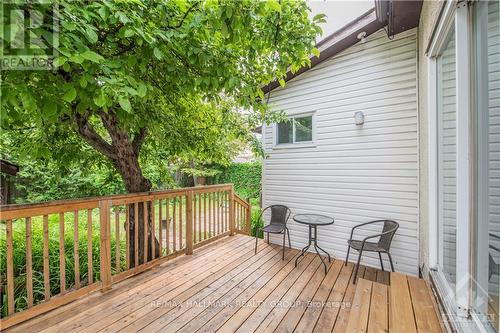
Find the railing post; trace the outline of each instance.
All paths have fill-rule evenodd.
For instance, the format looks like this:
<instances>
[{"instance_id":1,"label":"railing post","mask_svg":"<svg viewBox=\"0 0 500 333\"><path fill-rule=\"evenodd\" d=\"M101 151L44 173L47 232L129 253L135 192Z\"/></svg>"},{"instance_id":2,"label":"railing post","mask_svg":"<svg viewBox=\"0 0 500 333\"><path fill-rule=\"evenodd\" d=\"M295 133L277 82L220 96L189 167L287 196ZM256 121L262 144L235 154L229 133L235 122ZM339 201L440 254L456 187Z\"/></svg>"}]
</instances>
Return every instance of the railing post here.
<instances>
[{"instance_id":1,"label":"railing post","mask_svg":"<svg viewBox=\"0 0 500 333\"><path fill-rule=\"evenodd\" d=\"M248 197L247 201L248 205L248 209L246 211L246 233L247 235L251 235L251 208L252 208L250 203L250 199Z\"/></svg>"},{"instance_id":2,"label":"railing post","mask_svg":"<svg viewBox=\"0 0 500 333\"><path fill-rule=\"evenodd\" d=\"M193 190L189 190L187 193L186 198L186 254L189 255L193 254L193 199Z\"/></svg>"},{"instance_id":3,"label":"railing post","mask_svg":"<svg viewBox=\"0 0 500 333\"><path fill-rule=\"evenodd\" d=\"M110 201L105 199L100 201L99 205L100 215L100 273L102 285L101 291L105 291L111 289L111 255L110 232Z\"/></svg>"},{"instance_id":4,"label":"railing post","mask_svg":"<svg viewBox=\"0 0 500 333\"><path fill-rule=\"evenodd\" d=\"M231 185L229 193L230 200L229 201L229 210L230 230L230 236L233 236L235 233L235 226L236 228L235 221L235 210L234 212L235 206L234 204L235 200L234 193L234 189L233 185Z\"/></svg>"}]
</instances>

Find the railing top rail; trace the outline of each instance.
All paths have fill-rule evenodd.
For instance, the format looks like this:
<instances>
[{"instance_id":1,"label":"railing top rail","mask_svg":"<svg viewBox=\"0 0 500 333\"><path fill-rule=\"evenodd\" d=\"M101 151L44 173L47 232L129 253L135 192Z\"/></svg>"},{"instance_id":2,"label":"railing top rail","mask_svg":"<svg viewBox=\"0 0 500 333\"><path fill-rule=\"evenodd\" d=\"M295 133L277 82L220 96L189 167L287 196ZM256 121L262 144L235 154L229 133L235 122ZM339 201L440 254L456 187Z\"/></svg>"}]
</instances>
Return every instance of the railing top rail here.
<instances>
[{"instance_id":1,"label":"railing top rail","mask_svg":"<svg viewBox=\"0 0 500 333\"><path fill-rule=\"evenodd\" d=\"M246 201L240 197L235 193L234 196L236 201L240 204L247 208L250 208L250 204Z\"/></svg>"},{"instance_id":2,"label":"railing top rail","mask_svg":"<svg viewBox=\"0 0 500 333\"><path fill-rule=\"evenodd\" d=\"M220 184L213 185L166 190L113 195L87 198L51 201L32 204L22 204L0 205L0 220L4 220L51 214L68 211L77 210L99 208L99 201L110 200L112 205L118 205L141 201L141 199L145 201L165 198L182 194L192 191L195 193L204 193L216 190L230 190L233 184Z\"/></svg>"}]
</instances>

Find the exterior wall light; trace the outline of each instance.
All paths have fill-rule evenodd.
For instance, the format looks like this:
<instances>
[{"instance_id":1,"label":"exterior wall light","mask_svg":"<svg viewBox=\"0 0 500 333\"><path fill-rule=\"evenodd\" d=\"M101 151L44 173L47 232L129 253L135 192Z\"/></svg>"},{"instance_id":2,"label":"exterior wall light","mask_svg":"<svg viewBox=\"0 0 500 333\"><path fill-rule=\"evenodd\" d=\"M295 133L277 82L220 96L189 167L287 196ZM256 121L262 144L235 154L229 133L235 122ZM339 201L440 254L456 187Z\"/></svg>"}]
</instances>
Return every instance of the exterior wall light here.
<instances>
[{"instance_id":1,"label":"exterior wall light","mask_svg":"<svg viewBox=\"0 0 500 333\"><path fill-rule=\"evenodd\" d=\"M365 117L363 112L361 111L357 111L359 112L355 112L354 117L356 126L357 125L363 125L365 121Z\"/></svg>"}]
</instances>

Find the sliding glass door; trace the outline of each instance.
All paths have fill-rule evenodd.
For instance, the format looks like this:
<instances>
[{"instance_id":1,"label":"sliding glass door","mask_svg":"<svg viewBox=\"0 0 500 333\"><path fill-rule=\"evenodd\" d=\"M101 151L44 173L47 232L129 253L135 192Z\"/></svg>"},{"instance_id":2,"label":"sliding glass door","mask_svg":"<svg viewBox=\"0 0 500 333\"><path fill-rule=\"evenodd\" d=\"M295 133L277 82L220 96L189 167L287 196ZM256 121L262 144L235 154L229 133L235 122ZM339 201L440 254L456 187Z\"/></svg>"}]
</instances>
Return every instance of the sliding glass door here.
<instances>
[{"instance_id":1,"label":"sliding glass door","mask_svg":"<svg viewBox=\"0 0 500 333\"><path fill-rule=\"evenodd\" d=\"M437 68L437 104L438 138L438 216L439 252L438 265L450 287L454 287L456 280L456 233L457 229L456 208L457 172L457 134L456 68L456 54L454 24L452 24L436 62Z\"/></svg>"},{"instance_id":2,"label":"sliding glass door","mask_svg":"<svg viewBox=\"0 0 500 333\"><path fill-rule=\"evenodd\" d=\"M493 331L499 332L500 240L500 26L499 1L481 1L475 3L474 12L475 69L476 133L476 178L475 242L474 246L475 258L475 277L473 287L474 309L483 325Z\"/></svg>"}]
</instances>

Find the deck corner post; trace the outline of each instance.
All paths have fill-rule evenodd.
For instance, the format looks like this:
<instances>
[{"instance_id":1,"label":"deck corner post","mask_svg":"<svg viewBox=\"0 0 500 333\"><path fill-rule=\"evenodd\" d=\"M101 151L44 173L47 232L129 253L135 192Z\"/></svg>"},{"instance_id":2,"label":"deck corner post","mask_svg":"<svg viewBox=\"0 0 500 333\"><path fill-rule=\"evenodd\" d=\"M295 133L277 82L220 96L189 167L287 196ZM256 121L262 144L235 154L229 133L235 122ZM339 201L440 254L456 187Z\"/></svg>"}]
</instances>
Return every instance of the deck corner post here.
<instances>
[{"instance_id":1,"label":"deck corner post","mask_svg":"<svg viewBox=\"0 0 500 333\"><path fill-rule=\"evenodd\" d=\"M234 185L231 184L231 186L229 192L229 198L230 196L229 205L229 210L230 230L230 236L234 236L236 227L235 222L235 210L234 212L235 207L234 203L235 203L234 189Z\"/></svg>"},{"instance_id":2,"label":"deck corner post","mask_svg":"<svg viewBox=\"0 0 500 333\"><path fill-rule=\"evenodd\" d=\"M193 222L194 224L193 217L193 190L189 190L187 193L186 198L186 255L192 255L193 253Z\"/></svg>"},{"instance_id":3,"label":"deck corner post","mask_svg":"<svg viewBox=\"0 0 500 333\"><path fill-rule=\"evenodd\" d=\"M110 200L102 200L99 202L100 222L100 273L102 286L101 289L103 292L111 289L112 280L111 265L110 222Z\"/></svg>"},{"instance_id":4,"label":"deck corner post","mask_svg":"<svg viewBox=\"0 0 500 333\"><path fill-rule=\"evenodd\" d=\"M251 215L252 207L250 202L250 198L247 199L248 207L246 211L246 223L245 228L246 234L250 236L251 234Z\"/></svg>"}]
</instances>

